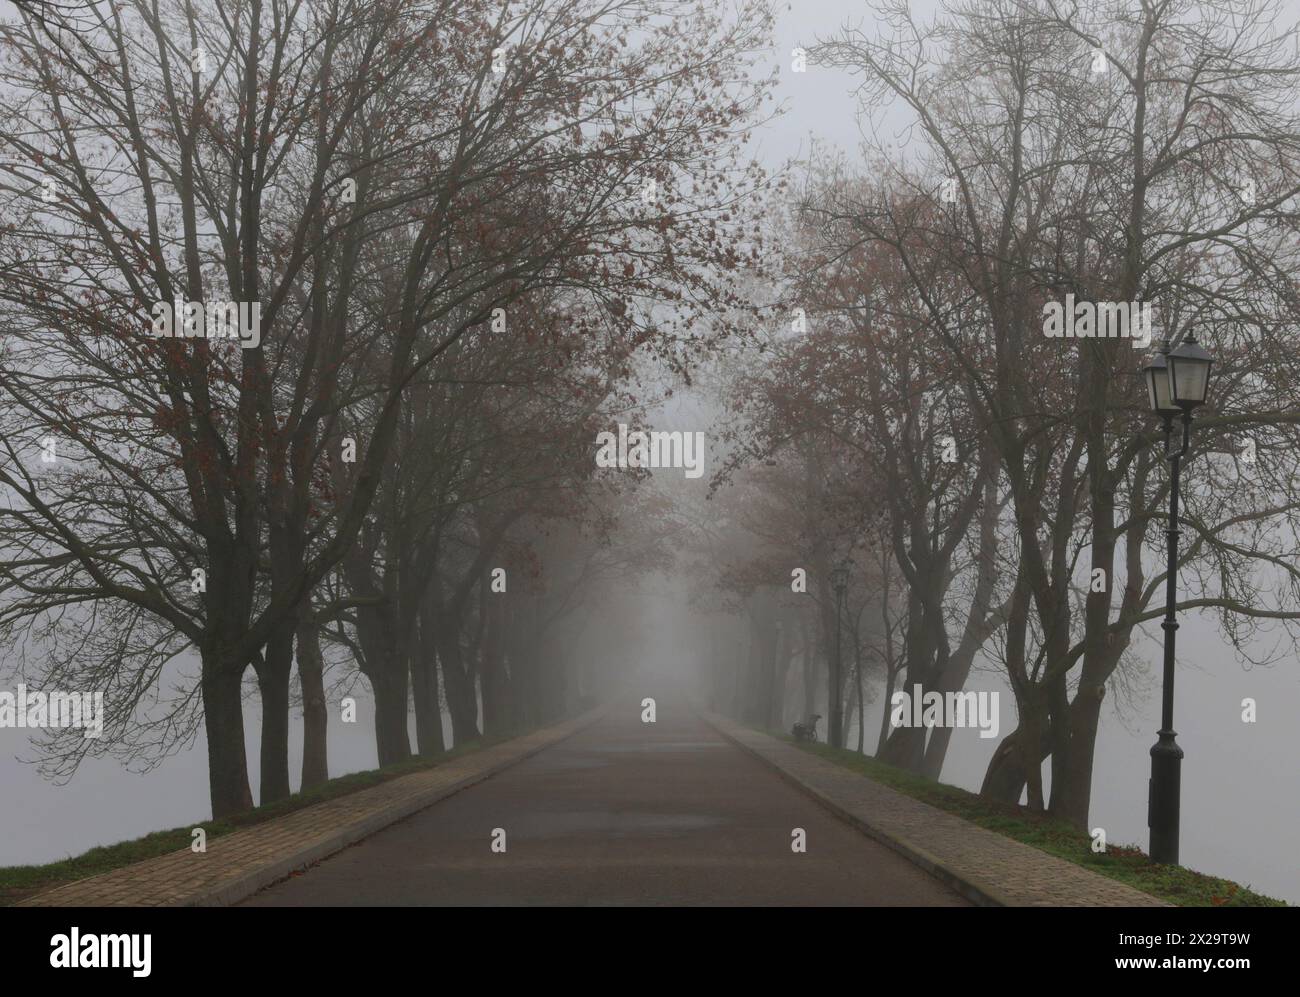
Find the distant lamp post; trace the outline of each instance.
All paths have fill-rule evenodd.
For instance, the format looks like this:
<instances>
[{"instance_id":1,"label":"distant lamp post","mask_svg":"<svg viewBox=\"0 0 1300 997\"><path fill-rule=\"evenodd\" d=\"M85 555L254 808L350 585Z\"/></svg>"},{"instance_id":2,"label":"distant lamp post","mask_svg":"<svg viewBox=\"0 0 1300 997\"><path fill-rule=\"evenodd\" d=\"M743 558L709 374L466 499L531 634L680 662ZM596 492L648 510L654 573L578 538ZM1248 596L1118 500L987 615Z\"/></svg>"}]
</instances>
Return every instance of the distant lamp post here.
<instances>
[{"instance_id":1,"label":"distant lamp post","mask_svg":"<svg viewBox=\"0 0 1300 997\"><path fill-rule=\"evenodd\" d=\"M1161 625L1164 632L1164 649L1161 726L1156 744L1151 748L1151 773L1148 804L1149 852L1152 861L1164 864L1178 864L1181 760L1185 755L1176 742L1173 718L1176 632L1178 628L1175 611L1181 462L1189 450L1192 410L1206 402L1212 358L1191 333L1183 344L1171 350L1166 340L1143 369L1151 410L1162 418L1165 441L1165 456L1170 465L1170 487L1165 617ZM1181 416L1182 446L1175 452L1172 441L1173 417Z\"/></svg>"},{"instance_id":2,"label":"distant lamp post","mask_svg":"<svg viewBox=\"0 0 1300 997\"><path fill-rule=\"evenodd\" d=\"M829 694L830 711L828 738L831 745L838 748L843 746L841 697L842 687L842 655L841 651L842 615L849 574L847 563L841 563L831 570L832 585L836 596L836 628L834 646L834 655Z\"/></svg>"}]
</instances>

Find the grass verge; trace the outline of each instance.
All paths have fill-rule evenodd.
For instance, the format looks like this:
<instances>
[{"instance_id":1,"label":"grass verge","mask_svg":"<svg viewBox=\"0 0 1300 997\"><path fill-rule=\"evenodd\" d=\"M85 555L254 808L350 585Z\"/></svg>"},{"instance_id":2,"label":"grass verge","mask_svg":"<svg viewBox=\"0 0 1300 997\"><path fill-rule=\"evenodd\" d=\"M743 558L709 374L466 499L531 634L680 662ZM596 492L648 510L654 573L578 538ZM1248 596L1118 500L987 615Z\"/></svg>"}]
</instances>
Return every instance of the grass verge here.
<instances>
[{"instance_id":1,"label":"grass verge","mask_svg":"<svg viewBox=\"0 0 1300 997\"><path fill-rule=\"evenodd\" d=\"M895 790L978 825L1180 906L1239 906L1288 907L1285 902L1261 894L1235 882L1181 867L1153 863L1140 848L1107 843L1105 853L1093 853L1091 835L1065 822L1018 806L996 803L965 790L920 776L849 750L838 749L819 743L795 742L789 735L767 730L770 735L857 772Z\"/></svg>"},{"instance_id":2,"label":"grass verge","mask_svg":"<svg viewBox=\"0 0 1300 997\"><path fill-rule=\"evenodd\" d=\"M208 841L271 820L316 804L350 794L399 777L438 766L459 757L526 733L522 731L508 735L471 741L430 759L420 758L382 768L344 775L312 789L222 820L203 821L168 830L156 831L138 839L93 848L83 854L47 864L0 867L0 906L10 906L31 895L67 883L93 876L190 846L193 828L204 828Z\"/></svg>"}]
</instances>

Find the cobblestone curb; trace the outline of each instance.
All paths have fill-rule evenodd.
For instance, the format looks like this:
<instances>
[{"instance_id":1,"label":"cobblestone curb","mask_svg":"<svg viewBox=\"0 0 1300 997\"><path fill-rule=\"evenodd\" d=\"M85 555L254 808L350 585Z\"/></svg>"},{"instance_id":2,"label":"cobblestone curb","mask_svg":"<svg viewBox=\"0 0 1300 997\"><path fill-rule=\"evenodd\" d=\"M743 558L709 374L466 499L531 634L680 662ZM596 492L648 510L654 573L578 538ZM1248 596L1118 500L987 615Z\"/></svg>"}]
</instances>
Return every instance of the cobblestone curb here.
<instances>
[{"instance_id":1,"label":"cobblestone curb","mask_svg":"<svg viewBox=\"0 0 1300 997\"><path fill-rule=\"evenodd\" d=\"M880 784L860 774L716 714L701 710L699 714L728 740L768 764L819 803L866 834L896 850L977 904L985 906L1055 906L1166 907L1174 905L1077 865L978 826Z\"/></svg>"},{"instance_id":2,"label":"cobblestone curb","mask_svg":"<svg viewBox=\"0 0 1300 997\"><path fill-rule=\"evenodd\" d=\"M57 887L24 899L17 906L216 906L233 904L272 884L534 754L557 743L596 721L606 710L603 706L573 719L471 753L427 770L404 776L209 841L205 854L192 853L188 848Z\"/></svg>"}]
</instances>

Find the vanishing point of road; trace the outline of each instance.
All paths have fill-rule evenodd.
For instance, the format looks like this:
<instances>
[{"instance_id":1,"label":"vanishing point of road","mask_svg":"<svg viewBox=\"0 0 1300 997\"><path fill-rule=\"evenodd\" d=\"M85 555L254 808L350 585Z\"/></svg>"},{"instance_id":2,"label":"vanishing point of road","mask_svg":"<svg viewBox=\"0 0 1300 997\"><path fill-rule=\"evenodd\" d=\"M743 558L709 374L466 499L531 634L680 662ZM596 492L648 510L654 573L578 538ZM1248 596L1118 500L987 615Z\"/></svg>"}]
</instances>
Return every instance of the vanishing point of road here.
<instances>
[{"instance_id":1,"label":"vanishing point of road","mask_svg":"<svg viewBox=\"0 0 1300 997\"><path fill-rule=\"evenodd\" d=\"M360 905L846 905L967 906L963 898L901 856L833 816L767 766L720 736L676 696L658 701L657 723L642 723L639 701L619 702L591 726L247 899L245 906ZM792 851L792 832L799 827L806 833L806 853ZM504 832L505 852L491 849L497 828Z\"/></svg>"}]
</instances>

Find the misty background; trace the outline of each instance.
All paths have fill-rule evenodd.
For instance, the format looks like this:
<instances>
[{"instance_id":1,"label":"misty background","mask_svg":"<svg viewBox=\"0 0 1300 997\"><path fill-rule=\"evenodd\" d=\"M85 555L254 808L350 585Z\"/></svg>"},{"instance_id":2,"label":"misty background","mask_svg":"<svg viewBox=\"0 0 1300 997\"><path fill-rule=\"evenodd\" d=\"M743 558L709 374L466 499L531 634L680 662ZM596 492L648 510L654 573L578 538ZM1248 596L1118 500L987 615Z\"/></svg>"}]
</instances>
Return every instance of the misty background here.
<instances>
[{"instance_id":1,"label":"misty background","mask_svg":"<svg viewBox=\"0 0 1300 997\"><path fill-rule=\"evenodd\" d=\"M1262 892L1300 904L1300 864L1294 857L1300 809L1296 731L1300 713L1300 669L1292 658L1271 667L1253 667L1239 660L1211 616L1187 611L1180 616L1176 726L1186 756L1182 772L1182 865L1231 878ZM37 774L21 730L0 730L0 800L4 800L0 865L44 863L155 830L195 823L210 816L202 730L191 747L141 775L101 758L87 758L69 785L54 785ZM665 683L682 682L702 693L712 648L721 632L736 641L734 622L694 607L690 584L671 573L658 573L603 596L572 652L597 667L608 666L636 696L653 696ZM771 170L808 153L814 141L840 148L852 159L859 141L852 76L812 64L804 74L789 73L790 52L849 23L870 27L861 4L847 0L789 4L779 17L775 60L783 65L776 93L786 112L754 132L754 154ZM1090 825L1105 830L1109 844L1146 843L1148 753L1158 727L1160 631L1150 624L1130 653L1145 665L1145 688L1105 700L1096 751ZM648 420L656 429L705 432L708 455L704 480L695 483L671 468L654 472L653 487L671 500L700 504L723 451L714 429L724 414L707 390L676 384L673 397ZM359 678L352 693L360 705L356 724L330 723L328 731L331 776L377 767L371 697ZM971 729L955 731L941 779L976 792L999 739L982 739ZM966 688L1000 692L1000 735L1015 727L1014 700L1000 671L978 661ZM878 680L868 687L867 740L869 751L885 705ZM302 747L301 712L294 711L290 741L290 771L297 790ZM255 696L245 704L247 757L257 758L259 729ZM1258 722L1242 723L1242 699L1250 697L1258 703ZM901 113L887 125L904 145L906 120ZM259 776L255 763L248 772L256 798ZM649 370L644 376L665 385L665 373ZM917 3L918 13L934 5Z\"/></svg>"}]
</instances>

